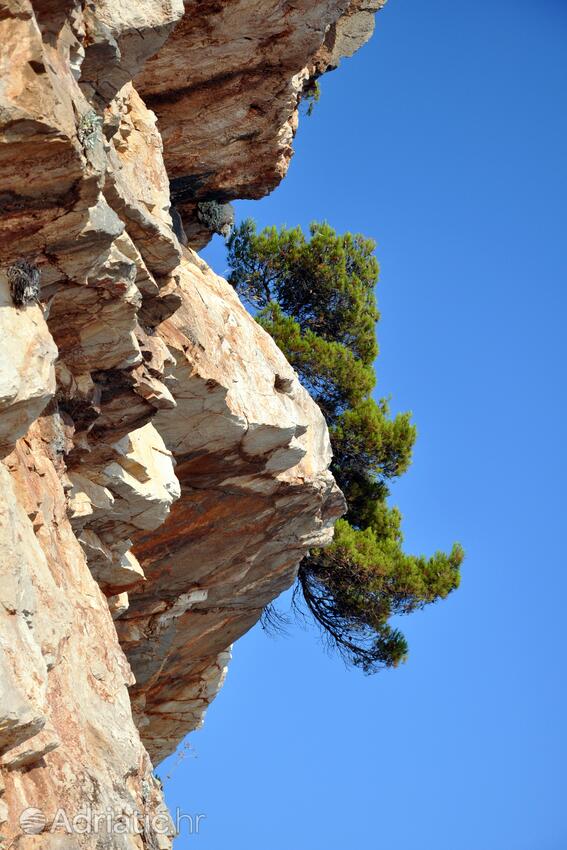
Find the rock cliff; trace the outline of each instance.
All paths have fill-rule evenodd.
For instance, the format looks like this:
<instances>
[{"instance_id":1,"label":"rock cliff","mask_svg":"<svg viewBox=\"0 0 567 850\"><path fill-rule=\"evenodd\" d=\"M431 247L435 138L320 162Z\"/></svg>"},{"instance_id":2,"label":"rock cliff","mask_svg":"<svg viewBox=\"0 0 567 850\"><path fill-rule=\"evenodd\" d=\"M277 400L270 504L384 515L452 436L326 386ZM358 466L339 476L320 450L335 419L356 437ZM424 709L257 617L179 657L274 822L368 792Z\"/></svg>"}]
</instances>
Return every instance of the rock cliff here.
<instances>
[{"instance_id":1,"label":"rock cliff","mask_svg":"<svg viewBox=\"0 0 567 850\"><path fill-rule=\"evenodd\" d=\"M188 247L185 229L203 244L211 234L197 222L199 203L260 196L274 189L288 167L299 102L307 84L360 46L371 34L374 14L384 0L224 0L124 0L82 4L73 0L0 0L0 469L0 848L53 850L170 848L173 830L152 767L198 724L222 683L232 643L256 622L264 606L292 583L300 558L311 546L327 543L344 502L329 472L330 448L325 422L280 351L240 304L233 290Z\"/></svg>"}]
</instances>

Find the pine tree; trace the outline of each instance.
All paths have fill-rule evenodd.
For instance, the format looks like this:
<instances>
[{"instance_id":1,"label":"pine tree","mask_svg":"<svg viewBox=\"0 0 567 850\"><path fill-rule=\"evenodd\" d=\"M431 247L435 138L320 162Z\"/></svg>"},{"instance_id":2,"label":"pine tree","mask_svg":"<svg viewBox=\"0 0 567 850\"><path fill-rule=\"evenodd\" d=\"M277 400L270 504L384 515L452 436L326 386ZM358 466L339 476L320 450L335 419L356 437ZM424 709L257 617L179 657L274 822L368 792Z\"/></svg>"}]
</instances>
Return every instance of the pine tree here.
<instances>
[{"instance_id":1,"label":"pine tree","mask_svg":"<svg viewBox=\"0 0 567 850\"><path fill-rule=\"evenodd\" d=\"M391 417L387 399L375 400L371 394L375 384L374 361L379 351L374 328L380 317L374 294L380 268L374 256L375 242L359 234L337 234L327 223L313 223L308 240L300 228L267 228L258 234L254 222L246 219L228 239L229 282L254 311L258 322L270 333L324 413L328 423L333 453L332 471L347 500L348 512L336 525L334 542L327 548L314 550L299 565L298 585L305 603L329 640L347 661L369 672L405 661L408 648L404 636L388 622L393 615L407 614L448 595L459 583L459 569L465 553L457 543L449 554L438 552L429 558L404 554L400 511L387 505L388 482L408 470L417 432L408 412Z\"/></svg>"}]
</instances>

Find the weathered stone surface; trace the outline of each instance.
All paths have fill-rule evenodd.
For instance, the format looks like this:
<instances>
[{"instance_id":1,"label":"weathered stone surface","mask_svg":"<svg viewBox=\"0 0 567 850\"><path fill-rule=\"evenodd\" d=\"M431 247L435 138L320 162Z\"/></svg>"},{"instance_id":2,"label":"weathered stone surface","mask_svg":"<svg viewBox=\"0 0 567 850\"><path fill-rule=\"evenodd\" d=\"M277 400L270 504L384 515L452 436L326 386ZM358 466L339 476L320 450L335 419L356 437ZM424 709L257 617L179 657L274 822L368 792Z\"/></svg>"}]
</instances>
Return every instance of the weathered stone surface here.
<instances>
[{"instance_id":1,"label":"weathered stone surface","mask_svg":"<svg viewBox=\"0 0 567 850\"><path fill-rule=\"evenodd\" d=\"M172 181L174 201L181 206L195 198L258 198L272 190L285 175L292 155L292 139L297 128L297 107L307 80L338 64L342 55L351 55L373 33L373 13L384 5L384 0L321 0L314 2L283 3L279 0L233 0L221 3L210 0L189 0L185 5L185 15L161 50L147 63L135 84L147 103L157 114L164 143L166 167Z\"/></svg>"},{"instance_id":2,"label":"weathered stone surface","mask_svg":"<svg viewBox=\"0 0 567 850\"><path fill-rule=\"evenodd\" d=\"M125 613L129 606L128 592L123 591L115 595L108 597L108 604L111 615L113 619L117 619Z\"/></svg>"},{"instance_id":3,"label":"weathered stone surface","mask_svg":"<svg viewBox=\"0 0 567 850\"><path fill-rule=\"evenodd\" d=\"M134 89L129 83L121 91L114 105L120 116L120 122L108 154L108 172L105 193L112 206L120 215L139 249L148 267L154 274L165 275L175 269L180 259L180 246L172 228L169 194L169 180L163 164L161 139L157 130L155 114L147 109Z\"/></svg>"},{"instance_id":4,"label":"weathered stone surface","mask_svg":"<svg viewBox=\"0 0 567 850\"><path fill-rule=\"evenodd\" d=\"M0 832L14 850L169 850L170 837L149 826L140 834L74 836L52 822L60 806L72 816L85 808L162 813L162 795L149 759L166 756L187 732L197 727L224 680L232 643L258 620L262 607L293 581L299 560L309 547L326 543L344 503L328 470L330 447L324 420L281 353L243 308L231 288L186 247L183 217L193 244L204 244L212 225L196 212L200 201L262 196L276 185L287 169L303 86L368 38L378 0L305 0L294 4L253 0L188 0L181 24L164 44L183 12L181 0L108 0L83 5L73 0L0 0L0 363ZM40 269L39 302L17 308L10 296L5 270L22 258ZM18 816L27 808L41 808L40 835L24 831ZM158 117L146 105L131 82L134 75Z\"/></svg>"},{"instance_id":5,"label":"weathered stone surface","mask_svg":"<svg viewBox=\"0 0 567 850\"><path fill-rule=\"evenodd\" d=\"M83 472L71 471L66 475L71 486L68 493L68 513L93 575L107 596L113 596L133 587L146 579L143 570L130 549L132 543L130 538L137 529L151 530L162 524L172 504L180 495L179 483L174 473L172 457L161 437L151 423L130 433L109 448L113 453L113 461L103 466L89 471L97 480L92 480ZM87 470L84 462L80 468Z\"/></svg>"},{"instance_id":6,"label":"weathered stone surface","mask_svg":"<svg viewBox=\"0 0 567 850\"><path fill-rule=\"evenodd\" d=\"M26 570L26 563L44 565L45 558L33 531L32 523L22 508L17 504L12 480L6 469L0 463L0 480L3 499L0 505L0 739L0 752L4 752L37 735L44 727L47 719L45 699L46 675L47 670L42 651L34 637L30 624L37 613L37 598L31 570Z\"/></svg>"},{"instance_id":7,"label":"weathered stone surface","mask_svg":"<svg viewBox=\"0 0 567 850\"><path fill-rule=\"evenodd\" d=\"M158 329L174 356L172 391L178 405L174 416L160 411L153 421L177 460L176 473L182 485L181 497L162 526L153 533L134 532L135 551L149 580L129 593L130 606L116 626L138 681L132 691L143 737L152 757L159 759L172 750L186 729L199 721L211 690L211 670L218 669L218 657L236 637L256 622L264 605L293 581L300 558L311 545L324 545L331 537L333 523L343 509L343 501L327 469L331 457L324 419L271 339L249 316L228 284L205 267L194 255L188 255L179 272L183 306ZM212 681L219 685L222 677L214 675Z\"/></svg>"},{"instance_id":8,"label":"weathered stone surface","mask_svg":"<svg viewBox=\"0 0 567 850\"><path fill-rule=\"evenodd\" d=\"M131 671L117 643L113 623L98 586L90 574L83 555L66 516L66 499L58 472L46 453L44 436L37 423L0 468L3 499L1 530L0 628L3 665L9 669L9 679L2 675L0 714L5 716L6 699L19 693L22 706L15 711L19 732L2 740L1 761L5 789L3 799L9 813L2 833L19 847L19 814L29 807L40 807L49 821L62 806L73 816L87 803L104 812L106 805L121 811L127 804L150 810L159 803L159 791L152 786L151 767L132 723L127 685L132 683ZM46 836L41 847L50 846L51 836ZM33 715L39 719L34 725L26 721ZM137 843L124 843L122 847L135 848Z\"/></svg>"},{"instance_id":9,"label":"weathered stone surface","mask_svg":"<svg viewBox=\"0 0 567 850\"><path fill-rule=\"evenodd\" d=\"M68 491L68 515L75 531L83 528L87 522L94 521L109 514L112 510L115 498L109 489L93 481L76 471L71 471L67 477L71 485Z\"/></svg>"},{"instance_id":10,"label":"weathered stone surface","mask_svg":"<svg viewBox=\"0 0 567 850\"><path fill-rule=\"evenodd\" d=\"M90 90L104 102L109 102L120 88L131 80L149 57L159 49L183 13L183 0L139 0L135 3L118 3L114 0L99 0L96 4L86 6L83 23L86 47L81 70L81 80L85 89Z\"/></svg>"},{"instance_id":11,"label":"weathered stone surface","mask_svg":"<svg viewBox=\"0 0 567 850\"><path fill-rule=\"evenodd\" d=\"M75 83L68 63L62 55L44 40L31 4L25 0L8 0L0 14L0 119L3 131L0 147L0 208L2 215L0 226L0 256L12 256L46 224L61 215L79 190L84 175L80 146L77 142L71 90Z\"/></svg>"},{"instance_id":12,"label":"weathered stone surface","mask_svg":"<svg viewBox=\"0 0 567 850\"><path fill-rule=\"evenodd\" d=\"M342 59L350 57L370 39L374 31L375 15L385 4L386 0L356 0L349 4L343 15L330 27L325 36L325 40L314 61L315 73L320 74L337 67Z\"/></svg>"},{"instance_id":13,"label":"weathered stone surface","mask_svg":"<svg viewBox=\"0 0 567 850\"><path fill-rule=\"evenodd\" d=\"M49 728L44 728L31 738L25 741L21 744L8 750L2 759L2 765L10 770L19 769L38 762L60 745L60 739L53 729Z\"/></svg>"},{"instance_id":14,"label":"weathered stone surface","mask_svg":"<svg viewBox=\"0 0 567 850\"><path fill-rule=\"evenodd\" d=\"M0 455L10 451L17 439L25 434L29 426L40 414L55 392L55 372L54 363L57 356L57 349L45 322L41 308L35 304L15 309L11 298L5 270L0 270L0 337L3 347L0 363Z\"/></svg>"},{"instance_id":15,"label":"weathered stone surface","mask_svg":"<svg viewBox=\"0 0 567 850\"><path fill-rule=\"evenodd\" d=\"M113 518L127 521L137 528L148 530L154 530L163 523L169 512L171 505L180 495L179 483L174 472L171 452L167 449L161 436L152 423L130 433L113 446L117 456L117 460L103 469L101 474L106 486L116 496L112 512Z\"/></svg>"}]
</instances>

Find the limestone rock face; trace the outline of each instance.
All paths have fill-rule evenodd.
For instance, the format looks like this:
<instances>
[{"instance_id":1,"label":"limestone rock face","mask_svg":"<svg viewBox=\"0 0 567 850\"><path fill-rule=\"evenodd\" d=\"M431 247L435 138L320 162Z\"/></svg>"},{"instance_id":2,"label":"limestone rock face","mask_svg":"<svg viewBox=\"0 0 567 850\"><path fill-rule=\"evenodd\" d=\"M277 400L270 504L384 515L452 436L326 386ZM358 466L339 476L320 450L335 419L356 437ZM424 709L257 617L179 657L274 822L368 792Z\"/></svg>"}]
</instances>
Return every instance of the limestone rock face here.
<instances>
[{"instance_id":1,"label":"limestone rock face","mask_svg":"<svg viewBox=\"0 0 567 850\"><path fill-rule=\"evenodd\" d=\"M0 690L0 753L7 815L2 834L17 840L16 847L33 847L19 819L27 809L41 809L47 834L41 847L50 847L50 840L71 840L64 827L52 835L50 830L60 808L72 819L86 808L103 813L108 806L121 815L128 808L154 814L161 804L161 794L132 718L128 688L133 682L130 667L117 641L114 625L102 592L90 572L84 554L67 517L66 499L58 470L46 451L47 423L36 423L0 468L2 495L0 538L0 636L2 676ZM129 848L140 847L133 834L116 840L112 847ZM104 833L92 836L92 847L106 837Z\"/></svg>"},{"instance_id":2,"label":"limestone rock face","mask_svg":"<svg viewBox=\"0 0 567 850\"><path fill-rule=\"evenodd\" d=\"M4 454L13 447L17 439L24 435L32 423L41 413L55 393L55 362L57 350L48 329L41 309L36 305L25 308L15 309L11 299L9 286L5 273L0 272L0 338L3 349L0 364L0 453Z\"/></svg>"},{"instance_id":3,"label":"limestone rock face","mask_svg":"<svg viewBox=\"0 0 567 850\"><path fill-rule=\"evenodd\" d=\"M172 182L172 198L189 232L198 226L194 201L200 199L260 198L275 188L286 173L293 153L292 144L298 124L298 106L307 83L339 64L341 57L351 55L372 36L375 12L384 5L386 0L302 0L292 3L275 0L187 0L183 18L161 50L147 62L135 84L149 106L156 112L164 143L165 164ZM199 237L193 245L198 249L203 243Z\"/></svg>"},{"instance_id":4,"label":"limestone rock face","mask_svg":"<svg viewBox=\"0 0 567 850\"><path fill-rule=\"evenodd\" d=\"M135 84L147 103L157 113L165 149L165 162L177 197L184 201L195 197L258 198L272 190L285 175L292 153L292 139L297 126L297 108L304 86L311 77L337 65L342 55L350 55L373 34L373 12L384 5L384 0L301 0L292 4L278 0L188 0L184 17L162 49L146 65Z\"/></svg>"},{"instance_id":5,"label":"limestone rock face","mask_svg":"<svg viewBox=\"0 0 567 850\"><path fill-rule=\"evenodd\" d=\"M182 493L163 525L154 533L134 533L134 550L149 581L129 593L130 607L117 624L118 634L132 665L137 682L132 690L140 729L151 756L158 761L173 750L188 727L194 728L210 698L212 682L220 683L227 645L256 622L264 606L292 583L299 560L311 546L327 544L332 538L332 524L344 510L343 500L328 469L331 457L326 426L321 414L270 337L248 316L231 287L191 254L179 269L179 286L184 305L159 329L175 359L170 382L177 407L174 416L163 410L153 420L175 458ZM140 634L149 636L142 644Z\"/></svg>"},{"instance_id":6,"label":"limestone rock face","mask_svg":"<svg viewBox=\"0 0 567 850\"><path fill-rule=\"evenodd\" d=\"M203 243L212 229L202 221L191 230L191 216L206 202L265 195L286 173L303 85L357 48L369 36L380 0L303 0L299 3L199 0L114 0L85 4L72 0L0 0L0 687L0 845L21 850L170 850L172 829L152 767L198 724L224 681L232 643L256 622L264 606L294 581L299 561L311 546L326 545L345 504L329 472L330 445L323 417L276 346L243 308L231 287L186 247L183 213L191 236ZM26 302L14 300L9 269L23 262L32 267L40 286Z\"/></svg>"}]
</instances>

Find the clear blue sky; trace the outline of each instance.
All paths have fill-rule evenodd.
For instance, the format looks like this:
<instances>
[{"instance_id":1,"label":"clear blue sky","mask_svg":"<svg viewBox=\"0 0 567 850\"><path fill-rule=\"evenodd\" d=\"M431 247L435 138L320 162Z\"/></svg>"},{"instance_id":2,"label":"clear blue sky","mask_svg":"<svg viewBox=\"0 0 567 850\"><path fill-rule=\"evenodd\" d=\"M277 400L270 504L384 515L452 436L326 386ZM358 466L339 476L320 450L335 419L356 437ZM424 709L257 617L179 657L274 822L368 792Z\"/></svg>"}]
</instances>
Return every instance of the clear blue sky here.
<instances>
[{"instance_id":1,"label":"clear blue sky","mask_svg":"<svg viewBox=\"0 0 567 850\"><path fill-rule=\"evenodd\" d=\"M468 551L461 589L447 601L403 620L412 653L406 666L368 679L323 652L315 632L293 627L289 638L270 639L257 627L237 644L225 688L208 713L205 728L191 737L197 756L160 766L170 805L206 815L199 836L179 838L178 850L349 850L567 850L565 636L567 593L564 501L567 486L565 356L567 245L567 4L562 0L392 0L378 17L375 37L358 55L321 81L322 95L311 118L302 119L289 176L268 200L237 204L237 216L253 215L260 224L303 224L324 217L339 230L358 230L376 238L381 266L378 384L380 394L392 394L394 410L412 410L420 433L412 468L395 488L393 501L403 510L407 549L428 553L459 540ZM226 268L221 240L204 252L219 273Z\"/></svg>"}]
</instances>

